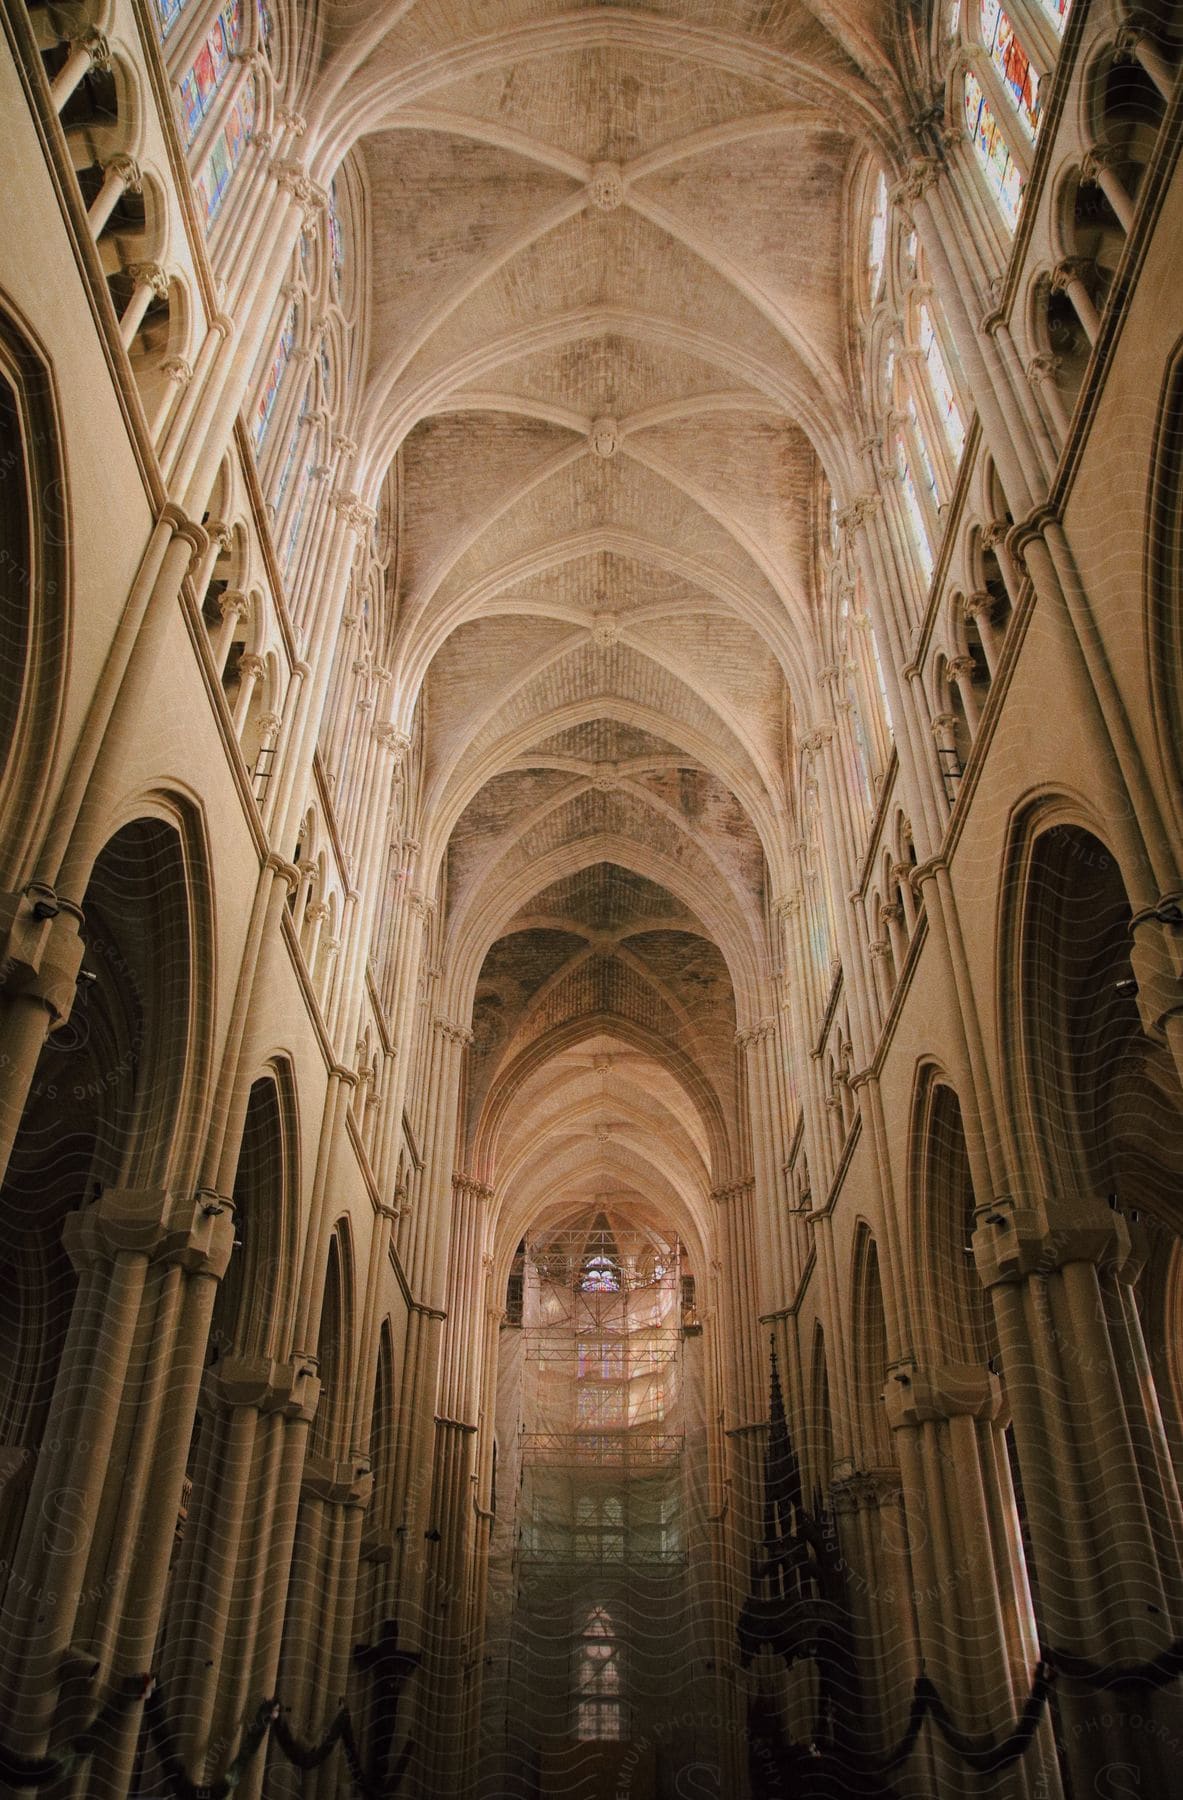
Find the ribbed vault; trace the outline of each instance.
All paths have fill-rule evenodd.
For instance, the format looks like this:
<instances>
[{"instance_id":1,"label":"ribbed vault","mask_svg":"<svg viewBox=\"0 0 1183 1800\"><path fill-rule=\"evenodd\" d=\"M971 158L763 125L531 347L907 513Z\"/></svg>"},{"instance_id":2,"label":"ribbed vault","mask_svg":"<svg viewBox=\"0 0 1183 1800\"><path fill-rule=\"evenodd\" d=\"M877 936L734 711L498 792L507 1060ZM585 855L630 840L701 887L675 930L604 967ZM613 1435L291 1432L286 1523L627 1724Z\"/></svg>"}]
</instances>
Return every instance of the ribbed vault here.
<instances>
[{"instance_id":1,"label":"ribbed vault","mask_svg":"<svg viewBox=\"0 0 1183 1800\"><path fill-rule=\"evenodd\" d=\"M899 104L878 0L563 6L547 0L415 1L370 12L331 6L309 120L324 136L322 179L350 152L368 190L372 300L359 442L371 489L396 492L400 527L390 668L404 729L422 746L418 880L437 903L441 1010L472 1029L460 1154L505 1206L501 1249L537 1210L624 1184L688 1228L710 1187L744 1173L746 1125L736 1039L775 1004L772 901L791 886L790 847L800 833L792 742L816 694L818 553L822 508L856 480L845 250L853 179L868 147L888 154Z\"/></svg>"}]
</instances>

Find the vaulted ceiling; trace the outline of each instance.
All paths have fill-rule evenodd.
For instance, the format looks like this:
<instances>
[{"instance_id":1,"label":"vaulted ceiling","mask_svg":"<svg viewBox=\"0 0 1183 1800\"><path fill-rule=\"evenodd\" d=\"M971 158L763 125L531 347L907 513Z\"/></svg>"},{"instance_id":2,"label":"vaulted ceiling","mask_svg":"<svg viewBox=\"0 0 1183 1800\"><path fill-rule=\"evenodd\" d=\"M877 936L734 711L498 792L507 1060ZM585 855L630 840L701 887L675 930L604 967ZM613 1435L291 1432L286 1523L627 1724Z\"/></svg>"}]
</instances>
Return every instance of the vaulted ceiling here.
<instances>
[{"instance_id":1,"label":"vaulted ceiling","mask_svg":"<svg viewBox=\"0 0 1183 1800\"><path fill-rule=\"evenodd\" d=\"M368 185L371 318L357 433L376 481L393 465L400 519L395 687L423 732L422 864L439 887L450 1016L471 1016L475 1034L464 1132L468 1154L537 1209L576 1192L663 1192L681 1212L742 1166L734 1033L768 1010L773 970L768 902L783 888L794 825L792 721L813 703L821 470L840 489L856 465L848 261L852 194L868 151L897 142L905 101L896 68L910 15L879 0L679 0L566 7L557 0L407 0L327 7L310 117L325 138L323 175L352 150Z\"/></svg>"}]
</instances>

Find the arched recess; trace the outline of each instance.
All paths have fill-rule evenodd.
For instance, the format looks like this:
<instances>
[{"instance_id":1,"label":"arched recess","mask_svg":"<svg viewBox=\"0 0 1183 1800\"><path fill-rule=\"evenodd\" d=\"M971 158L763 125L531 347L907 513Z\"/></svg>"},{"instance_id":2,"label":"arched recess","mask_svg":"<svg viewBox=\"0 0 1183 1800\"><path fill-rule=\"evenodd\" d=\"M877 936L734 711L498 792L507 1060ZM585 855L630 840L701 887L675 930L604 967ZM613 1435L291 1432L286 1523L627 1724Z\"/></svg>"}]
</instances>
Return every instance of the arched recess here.
<instances>
[{"instance_id":1,"label":"arched recess","mask_svg":"<svg viewBox=\"0 0 1183 1800\"><path fill-rule=\"evenodd\" d=\"M913 1115L913 1174L918 1260L915 1300L932 1356L938 1362L985 1364L998 1350L989 1296L977 1273L972 1248L976 1200L959 1098L938 1069L930 1067L921 1074Z\"/></svg>"},{"instance_id":2,"label":"arched recess","mask_svg":"<svg viewBox=\"0 0 1183 1800\"><path fill-rule=\"evenodd\" d=\"M858 1228L853 1263L854 1364L859 1435L864 1465L874 1468L888 1467L895 1461L882 1390L887 1379L888 1339L876 1241L865 1222Z\"/></svg>"},{"instance_id":3,"label":"arched recess","mask_svg":"<svg viewBox=\"0 0 1183 1800\"><path fill-rule=\"evenodd\" d=\"M1183 1365L1176 1280L1183 1226L1183 1094L1170 1053L1143 1030L1131 960L1131 908L1120 865L1106 844L1072 812L1049 801L1022 838L1012 866L1021 872L1013 924L1017 937L1018 992L1003 998L1013 1051L1007 1061L1020 1074L1014 1090L1015 1116L1023 1123L1019 1149L1036 1181L1049 1196L1108 1201L1125 1219L1133 1254L1120 1268L1097 1271L1110 1328L1122 1348L1116 1357L1133 1417L1146 1407L1163 1413L1178 1439L1178 1399ZM1124 1296L1132 1287L1133 1315Z\"/></svg>"},{"instance_id":4,"label":"arched recess","mask_svg":"<svg viewBox=\"0 0 1183 1800\"><path fill-rule=\"evenodd\" d=\"M254 1653L253 1596L263 1576L256 1525L241 1504L248 1491L264 1497L274 1476L268 1469L279 1425L268 1390L272 1369L286 1354L298 1171L295 1092L290 1065L278 1058L251 1085L233 1188L235 1245L215 1300L206 1354L206 1369L193 1426L182 1498L183 1528L166 1599L158 1653L167 1679L181 1691L200 1696L190 1728L193 1742L202 1742L202 1709L216 1688L228 1695Z\"/></svg>"},{"instance_id":5,"label":"arched recess","mask_svg":"<svg viewBox=\"0 0 1183 1800\"><path fill-rule=\"evenodd\" d=\"M1018 956L1000 963L1018 970L1018 989L1003 994L1003 1009L1018 1056L1006 1058L1010 1069L1022 1071L1016 1115L1023 1123L1022 1153L1045 1194L1111 1197L1120 1208L1147 1212L1176 1236L1183 1230L1180 1176L1183 1172L1183 1094L1168 1053L1142 1030L1131 963L1131 907L1119 864L1104 841L1066 811L1049 806L1034 823L1019 862Z\"/></svg>"},{"instance_id":6,"label":"arched recess","mask_svg":"<svg viewBox=\"0 0 1183 1800\"><path fill-rule=\"evenodd\" d=\"M45 1435L79 1280L61 1241L67 1217L92 1206L119 1215L124 1191L165 1195L183 1157L179 1147L194 1128L185 1116L202 1034L192 989L196 932L190 898L192 857L174 821L141 814L116 830L96 859L83 900L85 951L79 989L69 1021L45 1040L0 1194L0 1229L5 1245L0 1297L8 1324L0 1357L0 1439L9 1477L0 1489L0 1534L8 1544L18 1528L37 1447ZM59 1410L71 1408L78 1394L75 1385L56 1399Z\"/></svg>"},{"instance_id":7,"label":"arched recess","mask_svg":"<svg viewBox=\"0 0 1183 1800\"><path fill-rule=\"evenodd\" d=\"M0 887L13 889L28 877L29 844L54 772L70 640L70 570L67 496L61 459L56 397L49 365L30 333L0 306L0 434L6 450L0 461Z\"/></svg>"},{"instance_id":8,"label":"arched recess","mask_svg":"<svg viewBox=\"0 0 1183 1800\"><path fill-rule=\"evenodd\" d=\"M1172 796L1178 819L1183 788L1183 342L1181 338L1169 362L1163 388L1153 449L1145 539L1145 624L1148 685L1154 712L1165 793Z\"/></svg>"},{"instance_id":9,"label":"arched recess","mask_svg":"<svg viewBox=\"0 0 1183 1800\"><path fill-rule=\"evenodd\" d=\"M310 1455L332 1460L343 1454L343 1435L348 1419L348 1398L351 1383L352 1311L351 1255L348 1237L344 1228L338 1228L331 1241L327 1263L317 1347L317 1361L321 1393L310 1440Z\"/></svg>"},{"instance_id":10,"label":"arched recess","mask_svg":"<svg viewBox=\"0 0 1183 1800\"><path fill-rule=\"evenodd\" d=\"M814 1499L826 1500L833 1474L834 1456L834 1440L825 1334L822 1324L819 1320L814 1327L810 1367L809 1400L806 1423L805 1454L809 1483Z\"/></svg>"}]
</instances>

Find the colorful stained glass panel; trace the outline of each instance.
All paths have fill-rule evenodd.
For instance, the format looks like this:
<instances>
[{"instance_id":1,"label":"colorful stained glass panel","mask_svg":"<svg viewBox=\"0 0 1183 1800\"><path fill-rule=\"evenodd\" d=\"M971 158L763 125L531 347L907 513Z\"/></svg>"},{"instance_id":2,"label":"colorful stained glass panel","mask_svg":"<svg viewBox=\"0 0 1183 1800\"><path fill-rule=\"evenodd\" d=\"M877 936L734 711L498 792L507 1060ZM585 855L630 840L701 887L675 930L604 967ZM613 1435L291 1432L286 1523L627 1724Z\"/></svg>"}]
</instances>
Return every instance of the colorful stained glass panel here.
<instances>
[{"instance_id":1,"label":"colorful stained glass panel","mask_svg":"<svg viewBox=\"0 0 1183 1800\"><path fill-rule=\"evenodd\" d=\"M1011 154L1008 143L972 70L965 73L964 96L966 128L987 183L1009 228L1013 230L1017 222L1022 196L1022 175Z\"/></svg>"},{"instance_id":2,"label":"colorful stained glass panel","mask_svg":"<svg viewBox=\"0 0 1183 1800\"><path fill-rule=\"evenodd\" d=\"M965 440L965 429L939 340L927 304L922 304L919 313L920 345L936 409L950 450L955 460L960 459Z\"/></svg>"},{"instance_id":3,"label":"colorful stained glass panel","mask_svg":"<svg viewBox=\"0 0 1183 1800\"><path fill-rule=\"evenodd\" d=\"M1040 123L1039 78L1016 34L1009 16L996 0L981 0L980 21L982 39L1009 99L1027 136L1034 142Z\"/></svg>"}]
</instances>

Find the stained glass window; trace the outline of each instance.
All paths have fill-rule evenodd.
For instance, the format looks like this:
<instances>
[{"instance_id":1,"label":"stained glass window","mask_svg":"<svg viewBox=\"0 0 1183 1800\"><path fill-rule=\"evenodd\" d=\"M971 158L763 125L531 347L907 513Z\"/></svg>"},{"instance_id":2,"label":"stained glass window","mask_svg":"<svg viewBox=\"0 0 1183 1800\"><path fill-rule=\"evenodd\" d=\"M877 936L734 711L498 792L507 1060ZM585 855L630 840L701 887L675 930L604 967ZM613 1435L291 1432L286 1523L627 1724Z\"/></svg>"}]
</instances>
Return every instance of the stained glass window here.
<instances>
[{"instance_id":1,"label":"stained glass window","mask_svg":"<svg viewBox=\"0 0 1183 1800\"><path fill-rule=\"evenodd\" d=\"M575 1736L584 1741L615 1741L622 1737L623 1715L621 1659L614 1626L608 1612L596 1606L586 1619L579 1639L575 1675L576 1698L575 1717Z\"/></svg>"},{"instance_id":2,"label":"stained glass window","mask_svg":"<svg viewBox=\"0 0 1183 1800\"><path fill-rule=\"evenodd\" d=\"M241 0L227 0L215 18L193 63L178 84L177 94L182 135L187 146L193 143L230 65L231 58L238 45L241 28Z\"/></svg>"},{"instance_id":3,"label":"stained glass window","mask_svg":"<svg viewBox=\"0 0 1183 1800\"><path fill-rule=\"evenodd\" d=\"M960 460L965 440L965 428L950 379L939 339L927 304L922 303L919 312L919 341L937 412L954 461Z\"/></svg>"},{"instance_id":4,"label":"stained glass window","mask_svg":"<svg viewBox=\"0 0 1183 1800\"><path fill-rule=\"evenodd\" d=\"M282 564L285 574L289 572L302 527L308 496L316 465L314 460L306 463L301 475L298 501L294 507L286 542L282 552Z\"/></svg>"},{"instance_id":5,"label":"stained glass window","mask_svg":"<svg viewBox=\"0 0 1183 1800\"><path fill-rule=\"evenodd\" d=\"M160 31L162 39L168 35L176 21L180 16L185 4L185 0L156 0L156 7Z\"/></svg>"},{"instance_id":6,"label":"stained glass window","mask_svg":"<svg viewBox=\"0 0 1183 1800\"><path fill-rule=\"evenodd\" d=\"M982 39L1008 98L1029 138L1033 141L1037 135L1040 121L1039 78L1016 34L1009 16L996 0L981 0L980 23Z\"/></svg>"},{"instance_id":7,"label":"stained glass window","mask_svg":"<svg viewBox=\"0 0 1183 1800\"><path fill-rule=\"evenodd\" d=\"M910 394L907 401L907 412L913 433L924 483L932 498L934 505L940 505L940 495L936 472L928 448L924 432L914 398Z\"/></svg>"},{"instance_id":8,"label":"stained glass window","mask_svg":"<svg viewBox=\"0 0 1183 1800\"><path fill-rule=\"evenodd\" d=\"M345 257L344 240L338 209L336 180L330 183L328 207L328 228L331 256L331 280L334 297L340 302L342 278Z\"/></svg>"},{"instance_id":9,"label":"stained glass window","mask_svg":"<svg viewBox=\"0 0 1183 1800\"><path fill-rule=\"evenodd\" d=\"M871 219L868 258L868 284L869 294L872 304L878 298L883 274L886 252L888 213L888 201L886 175L880 170L876 184L873 210Z\"/></svg>"},{"instance_id":10,"label":"stained glass window","mask_svg":"<svg viewBox=\"0 0 1183 1800\"><path fill-rule=\"evenodd\" d=\"M291 306L288 311L258 404L253 435L256 455L260 450L265 439L278 394L294 343L296 320L295 306Z\"/></svg>"},{"instance_id":11,"label":"stained glass window","mask_svg":"<svg viewBox=\"0 0 1183 1800\"><path fill-rule=\"evenodd\" d=\"M1063 33L1071 8L1072 0L1040 0L1043 9L1059 35Z\"/></svg>"},{"instance_id":12,"label":"stained glass window","mask_svg":"<svg viewBox=\"0 0 1183 1800\"><path fill-rule=\"evenodd\" d=\"M205 213L207 231L216 217L243 152L251 137L255 114L255 87L253 75L245 83L229 112L226 122L210 150L200 176L195 183L195 190Z\"/></svg>"},{"instance_id":13,"label":"stained glass window","mask_svg":"<svg viewBox=\"0 0 1183 1800\"><path fill-rule=\"evenodd\" d=\"M301 428L305 419L305 413L302 408L300 414L291 432L283 466L273 501L274 511L277 515L282 504L295 462Z\"/></svg>"},{"instance_id":14,"label":"stained glass window","mask_svg":"<svg viewBox=\"0 0 1183 1800\"><path fill-rule=\"evenodd\" d=\"M967 70L964 79L964 99L966 127L987 183L1008 226L1013 230L1016 224L1022 196L1022 175L1011 154L1008 143L973 72Z\"/></svg>"},{"instance_id":15,"label":"stained glass window","mask_svg":"<svg viewBox=\"0 0 1183 1800\"><path fill-rule=\"evenodd\" d=\"M917 553L926 581L931 579L934 563L923 512L911 470L902 436L896 436L896 464L904 506Z\"/></svg>"}]
</instances>

